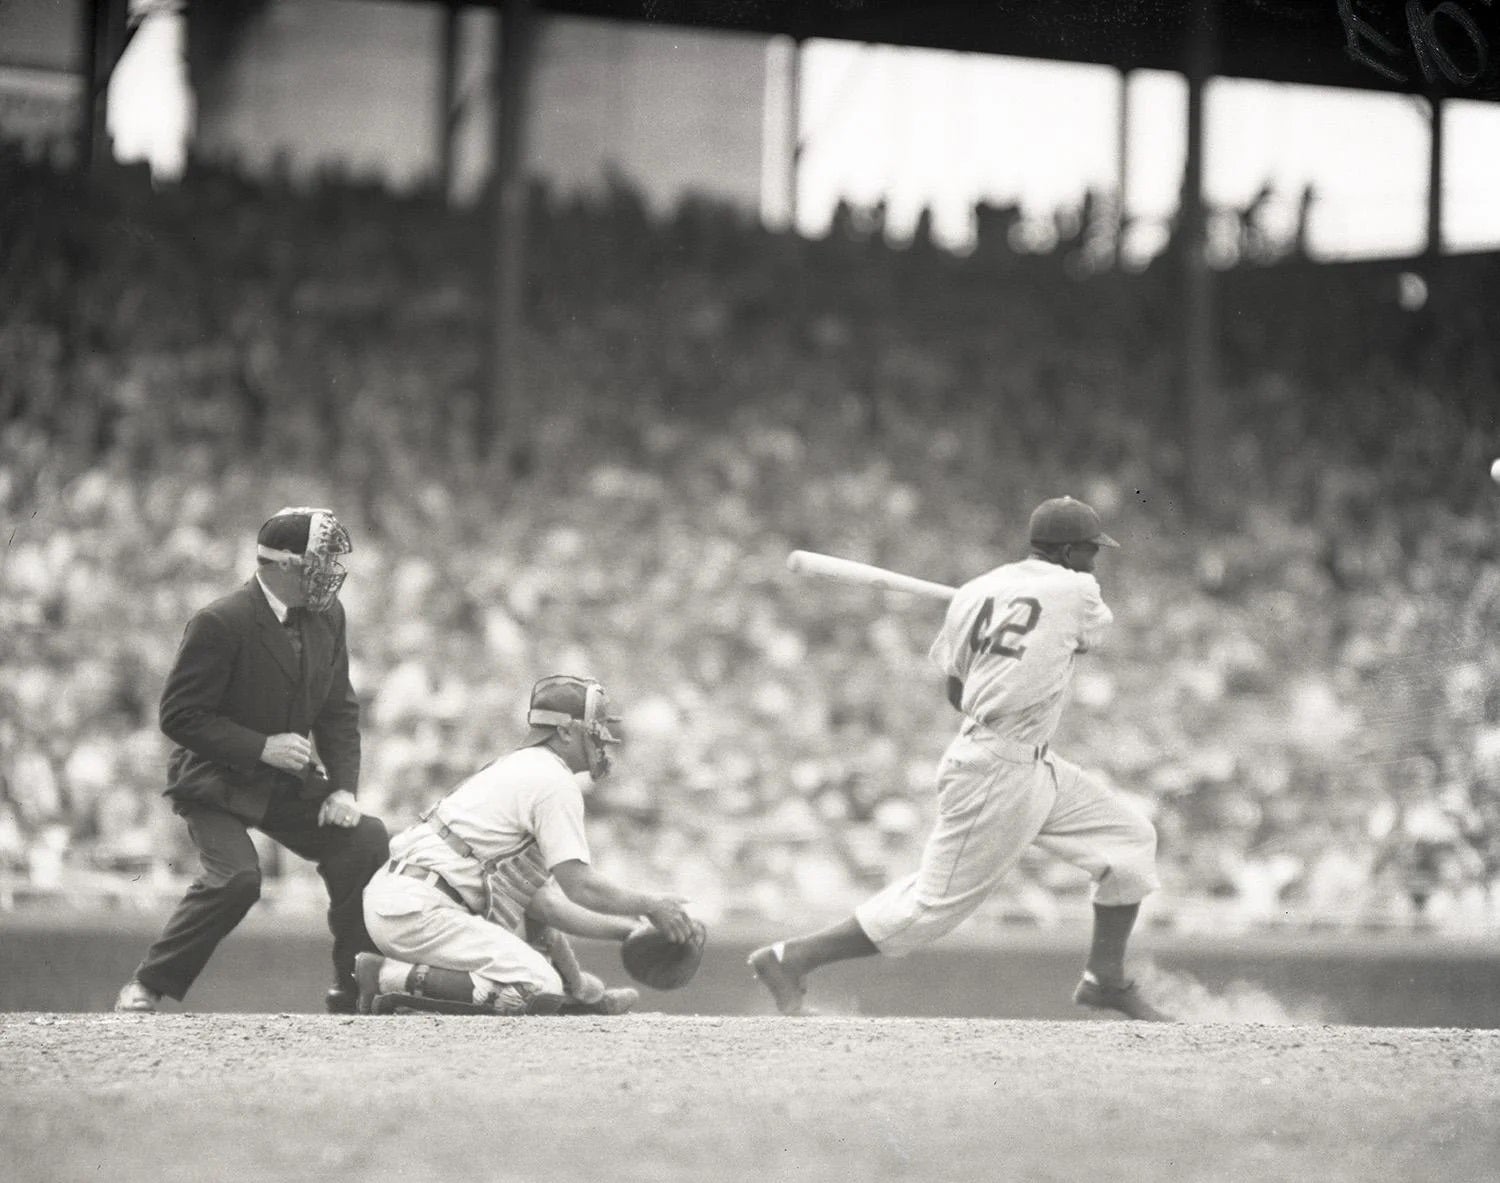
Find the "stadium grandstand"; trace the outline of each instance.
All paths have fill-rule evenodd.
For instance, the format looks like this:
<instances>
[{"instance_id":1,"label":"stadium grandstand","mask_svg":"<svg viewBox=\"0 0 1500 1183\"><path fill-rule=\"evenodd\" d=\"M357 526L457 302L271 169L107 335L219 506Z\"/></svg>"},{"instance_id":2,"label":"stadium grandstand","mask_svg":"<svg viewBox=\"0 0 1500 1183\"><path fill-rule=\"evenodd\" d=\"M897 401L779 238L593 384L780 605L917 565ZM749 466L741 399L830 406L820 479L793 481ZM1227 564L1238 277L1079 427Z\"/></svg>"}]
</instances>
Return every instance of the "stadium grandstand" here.
<instances>
[{"instance_id":1,"label":"stadium grandstand","mask_svg":"<svg viewBox=\"0 0 1500 1183\"><path fill-rule=\"evenodd\" d=\"M953 718L925 661L932 605L792 583L784 556L802 546L954 583L1014 555L1026 506L1063 489L1097 505L1126 549L1104 577L1118 623L1108 651L1082 675L1059 745L1148 810L1159 828L1165 890L1147 906L1150 923L1180 929L1306 924L1492 931L1500 916L1500 522L1486 468L1500 450L1500 254L1443 252L1438 213L1418 258L1315 261L1296 232L1241 235L1242 222L1201 202L1189 146L1183 212L1142 267L1122 267L1114 206L1092 199L1057 210L1048 235L1016 233L1029 216L1013 205L979 204L970 247L950 250L924 224L896 242L875 206L844 201L818 236L759 215L766 192L764 114L727 99L666 130L699 146L670 162L653 119L609 123L610 107L681 103L660 37L627 9L653 10L745 88L765 86L765 37L844 35L931 45L902 21L789 24L789 4L740 5L759 20L709 34L701 5L541 5L532 104L539 155L507 166L526 199L498 213L482 143L428 134L389 178L319 160L319 142L362 143L340 114L288 155L255 131L296 117L272 84L278 47L297 41L275 17L341 5L226 3L189 52L204 139L171 182L111 160L102 120L53 78L54 104L3 107L13 139L0 153L0 486L7 543L0 571L0 909L53 899L155 909L181 892L192 854L161 794L166 751L156 701L185 619L251 569L255 525L280 504L336 504L356 543L345 599L366 739L361 799L395 828L521 733L519 706L539 670L585 669L615 688L628 708L630 751L593 820L601 868L675 888L717 919L836 915L916 857L930 814L930 779ZM987 906L983 923L1061 924L1087 912L1087 880L1038 858ZM107 74L78 49L125 10L78 4L16 72ZM266 844L275 907L317 905L316 875ZM1341 85L1401 88L1353 58L1331 3L1336 41L1323 63ZM550 104L547 94L585 94L583 62L615 81L602 106ZM427 61L450 101L465 76L461 47ZM445 6L383 5L442 34ZM622 136L627 169L583 188ZM1019 19L1010 33L1039 55L1049 30ZM1223 3L1223 20L1276 7ZM1141 69L1161 37L1131 41ZM524 434L524 453L483 443Z\"/></svg>"}]
</instances>

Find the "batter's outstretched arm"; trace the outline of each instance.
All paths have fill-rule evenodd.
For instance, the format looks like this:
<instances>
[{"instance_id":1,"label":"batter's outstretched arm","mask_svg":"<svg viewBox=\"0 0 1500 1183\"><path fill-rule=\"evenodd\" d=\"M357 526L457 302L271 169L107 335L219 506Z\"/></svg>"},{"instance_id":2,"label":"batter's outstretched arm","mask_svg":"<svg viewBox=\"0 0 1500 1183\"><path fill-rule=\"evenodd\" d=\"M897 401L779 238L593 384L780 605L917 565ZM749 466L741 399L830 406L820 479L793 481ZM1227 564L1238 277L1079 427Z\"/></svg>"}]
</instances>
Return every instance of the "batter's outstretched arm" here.
<instances>
[{"instance_id":1,"label":"batter's outstretched arm","mask_svg":"<svg viewBox=\"0 0 1500 1183\"><path fill-rule=\"evenodd\" d=\"M634 917L644 916L673 940L679 942L688 941L694 934L693 922L684 909L685 900L672 896L646 894L622 887L603 877L588 864L577 858L559 863L551 869L555 879L569 899L586 909L611 915Z\"/></svg>"}]
</instances>

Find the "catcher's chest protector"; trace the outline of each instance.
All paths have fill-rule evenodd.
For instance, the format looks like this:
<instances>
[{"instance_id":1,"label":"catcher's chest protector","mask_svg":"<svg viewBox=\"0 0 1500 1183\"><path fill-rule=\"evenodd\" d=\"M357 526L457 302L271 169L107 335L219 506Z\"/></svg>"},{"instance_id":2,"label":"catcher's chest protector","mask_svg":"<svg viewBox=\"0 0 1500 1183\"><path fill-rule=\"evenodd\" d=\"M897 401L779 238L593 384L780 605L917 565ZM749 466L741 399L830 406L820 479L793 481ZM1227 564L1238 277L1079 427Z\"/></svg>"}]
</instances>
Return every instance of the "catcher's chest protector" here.
<instances>
[{"instance_id":1,"label":"catcher's chest protector","mask_svg":"<svg viewBox=\"0 0 1500 1183\"><path fill-rule=\"evenodd\" d=\"M524 849L483 862L486 897L486 919L515 932L523 930L526 909L534 895L550 876L536 842L530 842Z\"/></svg>"},{"instance_id":2,"label":"catcher's chest protector","mask_svg":"<svg viewBox=\"0 0 1500 1183\"><path fill-rule=\"evenodd\" d=\"M479 864L485 889L485 918L513 932L523 933L526 908L535 894L551 876L535 840L530 838L521 846L488 859L481 859L469 844L441 820L435 804L420 817L457 853Z\"/></svg>"}]
</instances>

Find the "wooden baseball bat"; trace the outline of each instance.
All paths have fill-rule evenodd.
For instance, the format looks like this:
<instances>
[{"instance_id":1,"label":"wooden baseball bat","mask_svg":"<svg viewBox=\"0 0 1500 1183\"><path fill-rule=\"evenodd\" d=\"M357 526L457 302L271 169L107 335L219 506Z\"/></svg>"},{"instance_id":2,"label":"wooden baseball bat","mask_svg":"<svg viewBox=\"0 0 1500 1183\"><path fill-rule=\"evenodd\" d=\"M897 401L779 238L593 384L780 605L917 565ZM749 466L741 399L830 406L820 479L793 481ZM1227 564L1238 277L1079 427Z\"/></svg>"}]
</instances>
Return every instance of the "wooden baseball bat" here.
<instances>
[{"instance_id":1,"label":"wooden baseball bat","mask_svg":"<svg viewBox=\"0 0 1500 1183\"><path fill-rule=\"evenodd\" d=\"M951 586L924 580L860 562L815 552L795 550L787 558L787 568L794 573L819 576L843 582L909 593L947 602L952 599L957 589Z\"/></svg>"}]
</instances>

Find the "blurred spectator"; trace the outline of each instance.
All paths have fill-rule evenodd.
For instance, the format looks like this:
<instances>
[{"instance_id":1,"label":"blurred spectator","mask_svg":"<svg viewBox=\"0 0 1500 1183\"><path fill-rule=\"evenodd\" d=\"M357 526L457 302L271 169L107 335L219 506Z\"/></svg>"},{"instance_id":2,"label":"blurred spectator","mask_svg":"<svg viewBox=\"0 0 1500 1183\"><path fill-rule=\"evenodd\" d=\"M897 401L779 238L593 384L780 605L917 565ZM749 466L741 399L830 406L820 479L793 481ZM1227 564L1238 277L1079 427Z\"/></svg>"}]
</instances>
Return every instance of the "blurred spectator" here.
<instances>
[{"instance_id":1,"label":"blurred spectator","mask_svg":"<svg viewBox=\"0 0 1500 1183\"><path fill-rule=\"evenodd\" d=\"M632 753L598 805L618 871L745 911L839 910L908 859L931 803L927 775L952 727L923 653L938 623L930 604L786 577L785 552L807 546L955 583L1014 554L1018 507L1066 491L1097 504L1127 548L1104 578L1120 624L1086 676L1060 742L1154 812L1172 899L1210 901L1262 922L1301 907L1362 924L1421 914L1437 925L1497 916L1500 863L1500 596L1494 492L1479 463L1500 451L1495 416L1500 360L1495 258L1448 259L1454 319L1418 333L1383 265L1254 267L1223 272L1224 484L1234 520L1209 531L1168 492L1182 417L1173 401L1175 275L1088 270L1019 250L1020 210L982 207L972 256L885 245L880 211L841 210L826 240L772 234L701 198L659 221L623 186L565 203L537 194L522 371L532 388L539 465L524 482L498 478L477 460L472 430L483 368L481 214L331 178L304 193L196 162L176 189L94 184L0 153L0 496L8 542L0 572L0 875L53 877L60 860L183 869L159 792L165 753L153 711L184 620L252 565L241 543L265 504L338 503L361 543L347 596L361 624L352 674L367 710L364 797L397 828L457 777L515 741L525 692L540 670L594 674L632 703ZM1006 909L1047 921L1035 869L1023 867ZM1404 786L1368 773L1438 752L1439 773ZM1076 236L1096 220L1092 205L1063 220ZM1044 883L1066 905L1082 888Z\"/></svg>"}]
</instances>

